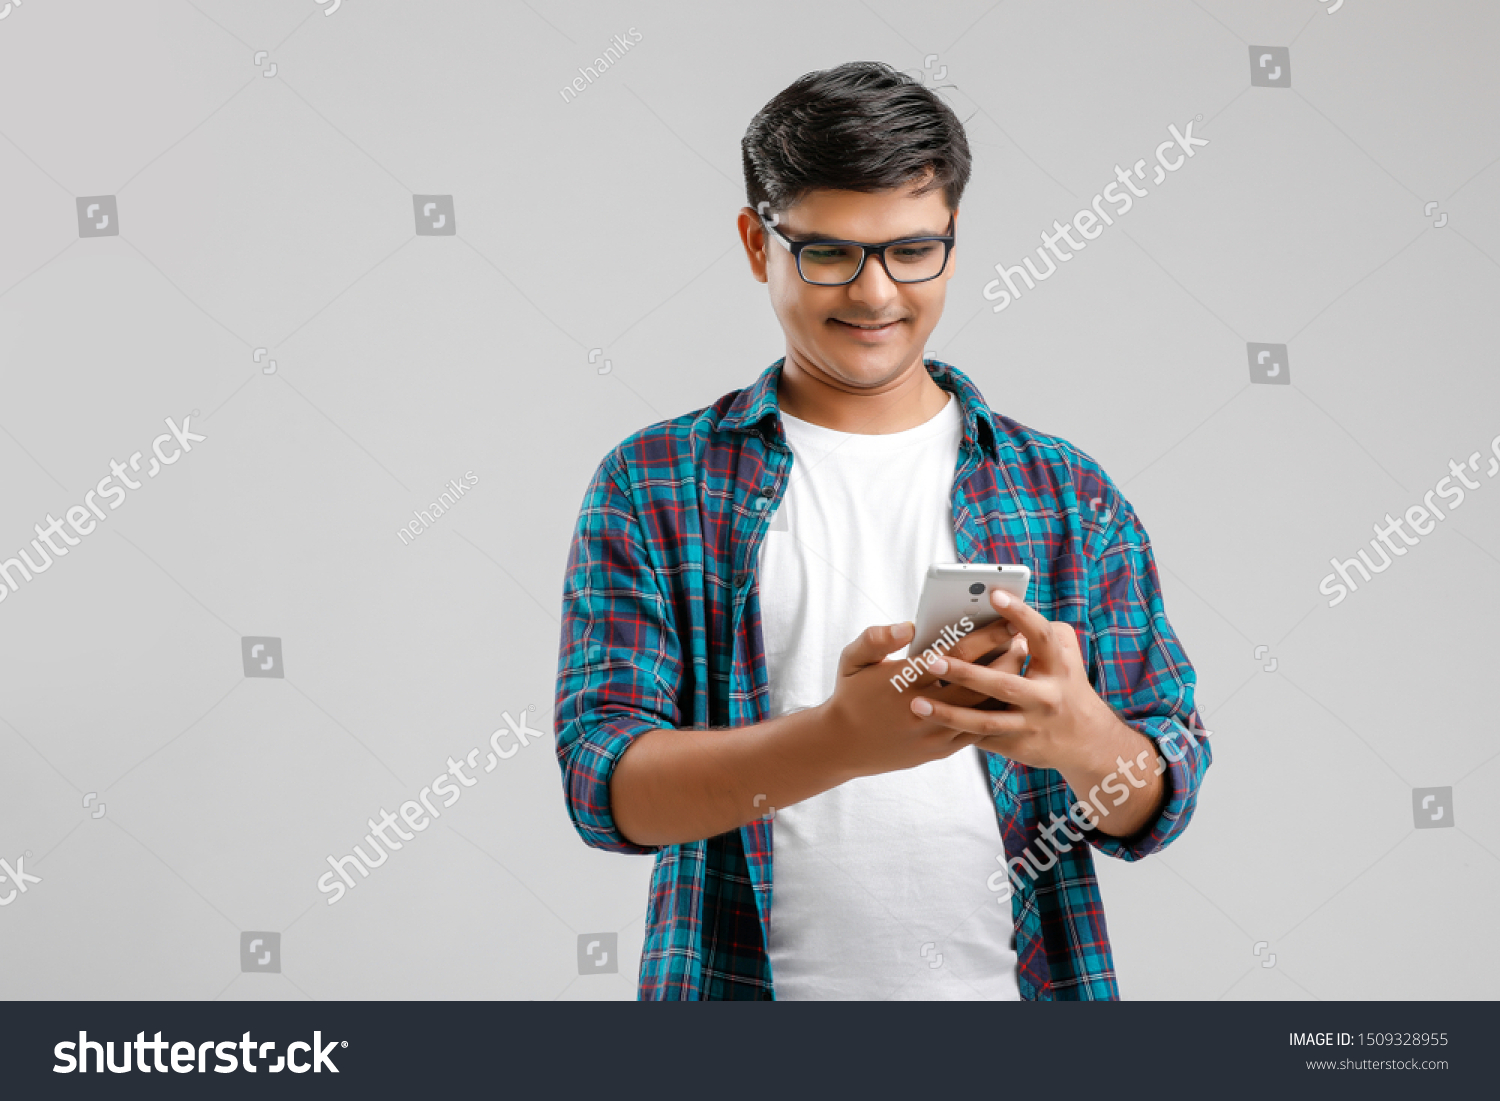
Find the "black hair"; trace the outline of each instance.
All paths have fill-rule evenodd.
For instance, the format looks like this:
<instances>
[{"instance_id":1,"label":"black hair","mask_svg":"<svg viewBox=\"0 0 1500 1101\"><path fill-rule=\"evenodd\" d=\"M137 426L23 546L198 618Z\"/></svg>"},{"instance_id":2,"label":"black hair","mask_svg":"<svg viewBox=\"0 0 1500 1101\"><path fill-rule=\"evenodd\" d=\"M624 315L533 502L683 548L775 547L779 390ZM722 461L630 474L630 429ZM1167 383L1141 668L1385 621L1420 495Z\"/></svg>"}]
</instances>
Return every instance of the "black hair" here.
<instances>
[{"instance_id":1,"label":"black hair","mask_svg":"<svg viewBox=\"0 0 1500 1101\"><path fill-rule=\"evenodd\" d=\"M784 210L815 189L873 192L915 183L914 195L942 187L949 210L956 209L971 173L971 156L962 124L942 98L913 78L881 62L852 62L802 76L773 98L753 118L741 142L748 205L773 212Z\"/></svg>"}]
</instances>

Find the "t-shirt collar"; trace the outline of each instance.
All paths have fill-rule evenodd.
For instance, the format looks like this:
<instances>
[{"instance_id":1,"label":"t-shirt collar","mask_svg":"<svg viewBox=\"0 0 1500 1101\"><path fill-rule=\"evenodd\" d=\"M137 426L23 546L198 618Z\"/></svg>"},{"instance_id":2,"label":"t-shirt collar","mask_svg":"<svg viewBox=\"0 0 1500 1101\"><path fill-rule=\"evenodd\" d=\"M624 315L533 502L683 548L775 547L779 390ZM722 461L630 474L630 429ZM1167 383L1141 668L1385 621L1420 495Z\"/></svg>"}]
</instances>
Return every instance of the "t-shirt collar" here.
<instances>
[{"instance_id":1,"label":"t-shirt collar","mask_svg":"<svg viewBox=\"0 0 1500 1101\"><path fill-rule=\"evenodd\" d=\"M786 446L777 397L778 382L785 362L784 357L766 369L752 386L740 392L720 422L720 427L727 430L763 434L759 427L766 423L772 440L782 447ZM977 387L958 368L934 359L924 359L924 365L935 383L958 398L963 420L963 438L999 461L994 416Z\"/></svg>"}]
</instances>

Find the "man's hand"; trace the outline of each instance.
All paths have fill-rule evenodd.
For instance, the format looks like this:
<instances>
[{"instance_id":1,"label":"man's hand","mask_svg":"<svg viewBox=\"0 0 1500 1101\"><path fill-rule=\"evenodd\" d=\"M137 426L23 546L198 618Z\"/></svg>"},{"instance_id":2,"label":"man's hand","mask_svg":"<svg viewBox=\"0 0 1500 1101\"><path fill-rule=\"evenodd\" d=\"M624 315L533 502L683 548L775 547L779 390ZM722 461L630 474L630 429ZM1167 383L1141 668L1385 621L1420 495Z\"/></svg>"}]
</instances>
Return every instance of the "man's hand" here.
<instances>
[{"instance_id":1,"label":"man's hand","mask_svg":"<svg viewBox=\"0 0 1500 1101\"><path fill-rule=\"evenodd\" d=\"M1064 776L1077 798L1090 801L1098 810L1092 817L1103 832L1122 837L1137 831L1158 814L1163 790L1159 771L1153 771L1154 743L1122 722L1099 696L1090 682L1075 631L1069 624L1048 621L1030 606L997 589L990 593L995 609L1028 644L1032 660L1025 676L1009 669L986 668L952 656L930 663L933 672L950 684L1010 704L1009 711L982 710L929 691L914 698L909 705L914 714L946 726L958 736L975 738L972 744L1032 767L1054 769ZM1118 792L1121 775L1130 778L1130 796L1115 803L1098 795L1099 787Z\"/></svg>"},{"instance_id":2,"label":"man's hand","mask_svg":"<svg viewBox=\"0 0 1500 1101\"><path fill-rule=\"evenodd\" d=\"M984 693L953 684L943 685L933 673L924 673L912 684L898 687L890 682L905 668L905 661L884 660L913 639L912 623L870 626L841 652L832 696L819 707L827 758L844 780L909 768L946 757L980 740L984 734L958 731L935 719L922 719L900 704L918 689L925 689L930 697L959 708L993 705ZM977 662L995 658L995 668L1017 674L1026 650L1012 647L1013 632L1006 620L1000 619L967 635L952 651Z\"/></svg>"}]
</instances>

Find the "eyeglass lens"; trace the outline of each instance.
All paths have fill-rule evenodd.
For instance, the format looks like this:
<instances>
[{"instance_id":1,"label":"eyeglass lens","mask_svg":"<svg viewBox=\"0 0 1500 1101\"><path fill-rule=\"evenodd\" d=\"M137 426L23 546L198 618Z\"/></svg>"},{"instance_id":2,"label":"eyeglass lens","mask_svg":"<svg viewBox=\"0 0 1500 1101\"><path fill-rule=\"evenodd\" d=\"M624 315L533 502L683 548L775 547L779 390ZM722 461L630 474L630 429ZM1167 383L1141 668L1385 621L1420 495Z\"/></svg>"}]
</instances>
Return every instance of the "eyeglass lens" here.
<instances>
[{"instance_id":1,"label":"eyeglass lens","mask_svg":"<svg viewBox=\"0 0 1500 1101\"><path fill-rule=\"evenodd\" d=\"M835 285L849 282L859 268L863 253L861 249L847 245L817 244L802 249L799 260L801 274L808 282L824 285ZM944 266L946 249L942 241L925 241L889 245L884 251L884 259L891 278L897 282L913 282L932 278L939 274Z\"/></svg>"}]
</instances>

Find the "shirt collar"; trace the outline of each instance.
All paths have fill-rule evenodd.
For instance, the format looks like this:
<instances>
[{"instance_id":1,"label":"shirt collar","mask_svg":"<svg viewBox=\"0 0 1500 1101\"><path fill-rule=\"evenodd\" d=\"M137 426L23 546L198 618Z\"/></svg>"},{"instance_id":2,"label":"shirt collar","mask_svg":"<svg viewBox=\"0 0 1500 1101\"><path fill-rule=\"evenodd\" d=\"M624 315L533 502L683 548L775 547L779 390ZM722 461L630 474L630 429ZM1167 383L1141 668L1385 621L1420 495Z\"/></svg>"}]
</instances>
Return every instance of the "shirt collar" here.
<instances>
[{"instance_id":1,"label":"shirt collar","mask_svg":"<svg viewBox=\"0 0 1500 1101\"><path fill-rule=\"evenodd\" d=\"M924 365L933 381L944 390L954 394L959 402L964 425L963 438L999 462L999 453L994 415L976 386L957 368L934 359L924 359ZM762 434L759 427L769 419L771 439L785 447L785 438L780 419L777 390L780 375L785 362L784 356L764 371L754 384L739 393L720 422L720 427L727 430Z\"/></svg>"}]
</instances>

